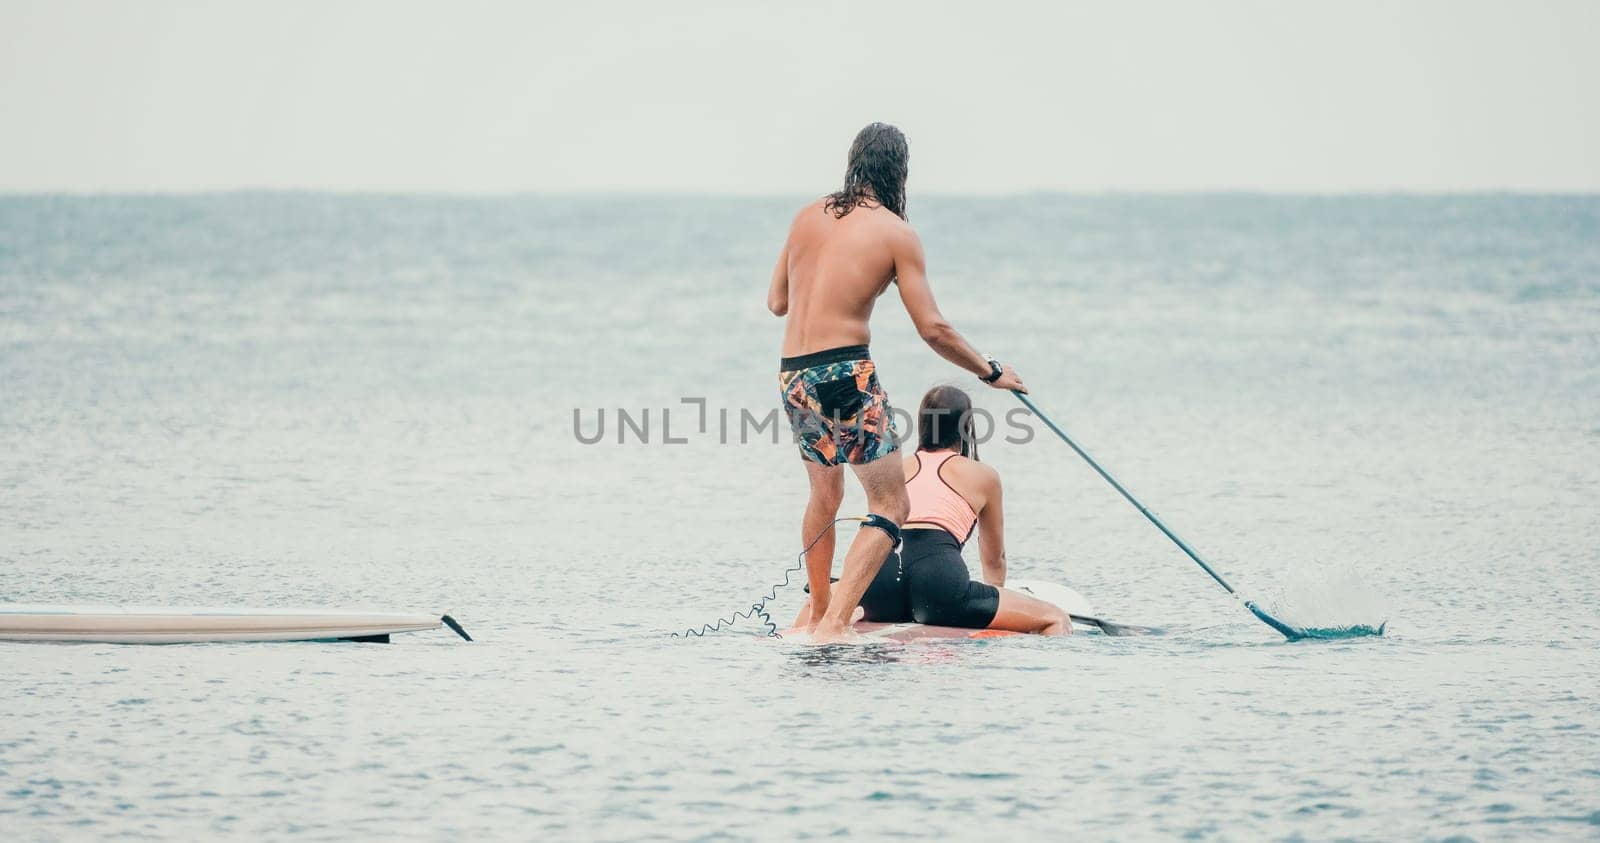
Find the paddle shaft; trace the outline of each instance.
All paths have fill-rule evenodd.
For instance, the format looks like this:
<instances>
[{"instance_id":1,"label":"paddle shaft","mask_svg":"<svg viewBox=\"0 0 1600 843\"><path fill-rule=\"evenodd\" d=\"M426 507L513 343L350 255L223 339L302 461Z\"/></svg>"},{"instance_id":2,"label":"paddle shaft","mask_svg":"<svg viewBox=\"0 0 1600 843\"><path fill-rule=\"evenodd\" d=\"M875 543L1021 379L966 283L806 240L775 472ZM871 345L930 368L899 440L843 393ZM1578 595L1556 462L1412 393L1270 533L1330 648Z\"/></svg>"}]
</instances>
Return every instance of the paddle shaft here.
<instances>
[{"instance_id":1,"label":"paddle shaft","mask_svg":"<svg viewBox=\"0 0 1600 843\"><path fill-rule=\"evenodd\" d=\"M1117 480L1035 405L1026 394L1015 390L1011 390L1021 403L1033 413L1081 457L1105 480L1148 519L1230 594L1240 597L1234 588L1226 581L1194 550L1127 490Z\"/></svg>"}]
</instances>

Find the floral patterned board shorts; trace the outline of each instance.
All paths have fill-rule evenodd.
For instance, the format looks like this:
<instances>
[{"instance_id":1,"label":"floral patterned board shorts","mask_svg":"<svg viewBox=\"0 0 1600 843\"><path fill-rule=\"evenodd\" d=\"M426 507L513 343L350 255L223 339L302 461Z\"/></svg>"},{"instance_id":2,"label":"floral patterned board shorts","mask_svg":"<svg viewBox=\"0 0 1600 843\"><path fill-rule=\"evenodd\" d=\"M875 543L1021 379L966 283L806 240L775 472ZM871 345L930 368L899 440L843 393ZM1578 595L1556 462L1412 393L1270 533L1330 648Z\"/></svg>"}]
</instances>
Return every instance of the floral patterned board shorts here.
<instances>
[{"instance_id":1,"label":"floral patterned board shorts","mask_svg":"<svg viewBox=\"0 0 1600 843\"><path fill-rule=\"evenodd\" d=\"M782 401L803 458L823 465L866 464L894 452L898 448L888 399L878 380L865 344L822 351L781 360L779 378Z\"/></svg>"}]
</instances>

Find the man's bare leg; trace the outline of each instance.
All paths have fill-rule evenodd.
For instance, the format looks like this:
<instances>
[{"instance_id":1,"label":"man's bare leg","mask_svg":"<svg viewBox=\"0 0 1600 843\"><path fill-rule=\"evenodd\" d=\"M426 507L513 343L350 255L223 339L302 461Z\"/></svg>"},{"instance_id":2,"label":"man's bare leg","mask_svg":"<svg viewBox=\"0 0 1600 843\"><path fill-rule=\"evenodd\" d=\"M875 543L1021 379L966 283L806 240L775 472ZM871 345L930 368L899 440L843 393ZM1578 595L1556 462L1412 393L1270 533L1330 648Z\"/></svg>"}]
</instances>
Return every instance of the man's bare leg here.
<instances>
[{"instance_id":1,"label":"man's bare leg","mask_svg":"<svg viewBox=\"0 0 1600 843\"><path fill-rule=\"evenodd\" d=\"M848 627L856 608L893 546L891 536L881 529L863 528L855 536L845 557L841 579L834 590L826 611L813 629L812 642L825 643L847 640L853 636ZM852 467L866 494L868 512L887 518L897 525L903 524L909 512L909 503L905 489L904 470L897 451L871 462Z\"/></svg>"},{"instance_id":2,"label":"man's bare leg","mask_svg":"<svg viewBox=\"0 0 1600 843\"><path fill-rule=\"evenodd\" d=\"M830 603L831 587L830 575L836 546L832 523L837 517L843 494L843 470L841 466L825 466L806 460L805 465L810 485L810 497L802 522L802 548L808 542L816 541L805 554L806 573L811 592L812 611L806 625L813 626Z\"/></svg>"}]
</instances>

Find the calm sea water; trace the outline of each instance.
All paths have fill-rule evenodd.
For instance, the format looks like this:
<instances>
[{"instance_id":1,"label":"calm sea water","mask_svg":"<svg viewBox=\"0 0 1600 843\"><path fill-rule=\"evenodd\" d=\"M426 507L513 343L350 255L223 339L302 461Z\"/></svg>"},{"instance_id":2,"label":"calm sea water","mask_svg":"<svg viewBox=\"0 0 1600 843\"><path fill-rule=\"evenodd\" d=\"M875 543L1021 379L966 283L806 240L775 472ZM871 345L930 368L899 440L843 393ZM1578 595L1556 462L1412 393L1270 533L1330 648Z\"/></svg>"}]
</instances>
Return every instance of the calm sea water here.
<instances>
[{"instance_id":1,"label":"calm sea water","mask_svg":"<svg viewBox=\"0 0 1600 843\"><path fill-rule=\"evenodd\" d=\"M439 631L381 645L0 646L0 825L11 839L258 837L782 840L819 837L1595 839L1600 816L1600 198L912 197L942 308L977 345L1018 366L1039 402L1248 594L1340 620L1391 619L1385 638L1292 645L1257 623L1049 434L982 450L1006 480L1012 575L1073 583L1110 618L1169 627L1166 638L1021 640L825 650L761 639L758 623L686 643L667 634L747 605L794 560L805 481L790 445L737 441L739 411L773 408L780 324L763 310L766 279L795 200L245 196L0 198L0 601L451 609L480 640L469 645ZM891 292L876 314L874 348L890 398L907 408L934 382L975 383L922 348ZM617 443L616 411L648 411L650 441ZM997 416L1014 406L1006 394L974 393ZM776 601L780 621L798 605L792 588Z\"/></svg>"}]
</instances>

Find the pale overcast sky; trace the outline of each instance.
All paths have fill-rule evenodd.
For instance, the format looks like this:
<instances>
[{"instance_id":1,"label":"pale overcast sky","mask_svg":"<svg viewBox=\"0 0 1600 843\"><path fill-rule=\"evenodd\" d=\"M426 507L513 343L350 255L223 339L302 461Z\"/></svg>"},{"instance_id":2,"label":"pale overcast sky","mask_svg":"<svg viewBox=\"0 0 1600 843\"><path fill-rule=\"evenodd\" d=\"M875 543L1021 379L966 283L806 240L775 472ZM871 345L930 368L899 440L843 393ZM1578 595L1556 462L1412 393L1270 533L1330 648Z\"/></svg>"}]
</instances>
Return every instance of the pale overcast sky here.
<instances>
[{"instance_id":1,"label":"pale overcast sky","mask_svg":"<svg viewBox=\"0 0 1600 843\"><path fill-rule=\"evenodd\" d=\"M853 132L872 119L897 123L911 138L913 191L954 193L1047 190L1600 190L1600 2L1409 2L1405 0L1097 2L637 2L487 3L0 0L0 191L181 191L242 188L481 192L622 190L816 194L835 186Z\"/></svg>"}]
</instances>

